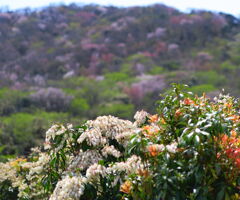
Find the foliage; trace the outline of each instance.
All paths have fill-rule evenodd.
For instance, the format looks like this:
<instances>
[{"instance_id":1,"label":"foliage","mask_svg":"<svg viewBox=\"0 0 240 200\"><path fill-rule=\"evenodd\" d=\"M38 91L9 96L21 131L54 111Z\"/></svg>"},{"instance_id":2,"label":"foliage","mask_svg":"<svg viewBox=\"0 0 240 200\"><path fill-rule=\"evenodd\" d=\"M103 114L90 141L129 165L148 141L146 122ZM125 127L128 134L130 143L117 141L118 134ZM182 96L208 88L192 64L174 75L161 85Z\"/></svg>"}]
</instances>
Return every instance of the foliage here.
<instances>
[{"instance_id":1,"label":"foliage","mask_svg":"<svg viewBox=\"0 0 240 200\"><path fill-rule=\"evenodd\" d=\"M154 131L154 124L147 124L143 126L143 135L138 134L132 138L131 151L145 159L150 163L147 169L152 176L147 182L154 190L147 190L145 180L141 180L138 175L132 181L133 187L132 196L138 194L140 199L143 194L150 199L238 199L237 193L239 192L239 152L239 143L239 134L234 131L238 131L238 125L239 121L234 119L238 111L238 102L232 97L221 95L214 102L210 102L205 96L199 97L194 97L188 93L181 91L179 86L176 86L172 92L159 102L159 117L157 125L158 129ZM227 148L223 148L219 142L224 137L231 136L234 140L234 145L231 146L231 151L235 152L234 157L226 156ZM223 156L223 161L219 158ZM146 149L148 150L147 156Z\"/></svg>"},{"instance_id":2,"label":"foliage","mask_svg":"<svg viewBox=\"0 0 240 200\"><path fill-rule=\"evenodd\" d=\"M215 86L221 86L225 84L223 83L227 80L226 79L223 75L218 74L216 71L205 71L207 72L203 71L205 72L197 72L195 75L195 76L197 80L195 80L199 83L197 84L207 84ZM207 90L206 92L208 92Z\"/></svg>"},{"instance_id":3,"label":"foliage","mask_svg":"<svg viewBox=\"0 0 240 200\"><path fill-rule=\"evenodd\" d=\"M0 115L8 115L13 113L18 112L25 109L26 108L26 104L28 103L26 98L27 94L27 93L16 90L11 90L7 88L2 88L0 91L0 100L1 98L0 105Z\"/></svg>"},{"instance_id":4,"label":"foliage","mask_svg":"<svg viewBox=\"0 0 240 200\"><path fill-rule=\"evenodd\" d=\"M130 115L131 116L134 112L134 106L130 104L125 104L127 105L121 104L117 104L116 102L116 104L101 106L99 109L98 114L100 115L104 115L102 114L107 113L114 116L118 115L120 117L124 119L128 119Z\"/></svg>"},{"instance_id":5,"label":"foliage","mask_svg":"<svg viewBox=\"0 0 240 200\"><path fill-rule=\"evenodd\" d=\"M0 199L17 199L18 190L16 188L12 187L11 182L9 180L5 180L7 181L2 182L0 186Z\"/></svg>"},{"instance_id":6,"label":"foliage","mask_svg":"<svg viewBox=\"0 0 240 200\"><path fill-rule=\"evenodd\" d=\"M90 108L86 99L82 98L74 98L76 99L72 100L70 107L71 112L76 115L84 115L89 109Z\"/></svg>"},{"instance_id":7,"label":"foliage","mask_svg":"<svg viewBox=\"0 0 240 200\"><path fill-rule=\"evenodd\" d=\"M239 100L226 94L221 94L212 101L204 95L200 97L194 95L183 86L174 84L172 90L166 93L158 103L157 114L151 115L141 110L134 115L135 123L110 116L102 116L94 120L90 120L77 128L70 125L55 124L47 131L43 151L37 149L26 159L20 158L4 163L0 163L1 168L0 175L0 187L7 196L13 194L7 192L14 186L19 192L17 197L24 199L81 199L85 200L124 199L140 200L179 199L196 200L200 199L239 200L240 182L240 142L239 125L240 121L239 110Z\"/></svg>"},{"instance_id":8,"label":"foliage","mask_svg":"<svg viewBox=\"0 0 240 200\"><path fill-rule=\"evenodd\" d=\"M163 67L159 66L154 66L149 72L149 74L154 75L162 74L164 70Z\"/></svg>"},{"instance_id":9,"label":"foliage","mask_svg":"<svg viewBox=\"0 0 240 200\"><path fill-rule=\"evenodd\" d=\"M192 90L198 94L204 92L216 93L223 87L234 96L239 96L239 51L240 47L239 38L240 23L238 18L228 14L194 10L189 13L184 13L170 7L160 4L144 7L122 8L93 5L79 6L75 4L65 5L61 4L47 7L37 10L26 9L15 11L1 9L0 14L0 88L0 117L8 117L9 123L1 123L0 130L0 144L6 143L9 150L4 149L0 150L0 156L28 153L30 147L42 141L41 135L47 130L45 125L36 130L31 126L41 112L56 113L68 115L68 121L74 124L103 115L113 114L126 119L131 119L133 113L141 107L152 113L154 109L154 103L160 93L169 89L169 84L175 82L189 84ZM33 116L34 119L23 121L25 131L15 129L24 127L15 123L21 123L22 119L14 121L16 113L25 113ZM47 124L52 118L46 114L45 118L41 116L41 124Z\"/></svg>"},{"instance_id":10,"label":"foliage","mask_svg":"<svg viewBox=\"0 0 240 200\"><path fill-rule=\"evenodd\" d=\"M192 86L192 87L188 89L194 93L197 93L195 94L200 95L204 93L205 92L210 93L208 92L215 91L216 91L216 89L213 85L209 84L204 84L200 85Z\"/></svg>"},{"instance_id":11,"label":"foliage","mask_svg":"<svg viewBox=\"0 0 240 200\"><path fill-rule=\"evenodd\" d=\"M17 113L7 117L1 117L1 123L0 144L3 148L1 151L3 158L8 155L21 155L29 153L30 149L35 145L39 145L44 137L42 133L45 130L54 122L63 122L67 119L67 115L63 113L48 113L39 111L37 114L33 113L34 114L26 113Z\"/></svg>"},{"instance_id":12,"label":"foliage","mask_svg":"<svg viewBox=\"0 0 240 200\"><path fill-rule=\"evenodd\" d=\"M115 72L113 73L107 73L106 72L105 77L110 84L116 83L121 81L125 81L129 79L129 78L128 74L123 73L119 72Z\"/></svg>"}]
</instances>

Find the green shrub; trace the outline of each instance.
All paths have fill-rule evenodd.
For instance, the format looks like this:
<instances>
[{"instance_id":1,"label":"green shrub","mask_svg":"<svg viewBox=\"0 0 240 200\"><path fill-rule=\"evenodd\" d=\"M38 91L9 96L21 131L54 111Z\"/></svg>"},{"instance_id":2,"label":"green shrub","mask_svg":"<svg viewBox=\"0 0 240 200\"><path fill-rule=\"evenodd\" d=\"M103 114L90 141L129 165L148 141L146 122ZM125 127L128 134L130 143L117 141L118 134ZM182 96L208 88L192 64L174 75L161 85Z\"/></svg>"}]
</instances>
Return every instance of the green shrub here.
<instances>
[{"instance_id":1,"label":"green shrub","mask_svg":"<svg viewBox=\"0 0 240 200\"><path fill-rule=\"evenodd\" d=\"M27 199L53 199L112 200L130 199L135 200L172 200L176 199L197 200L213 199L220 200L239 200L240 176L240 148L239 144L240 138L240 128L239 101L228 95L221 94L212 101L204 95L199 97L187 91L185 87L174 84L172 90L165 94L158 104L157 110L158 114L152 115L143 111L137 112L134 117L135 121L122 120L112 116L101 116L94 120L90 120L82 125L75 127L71 125L55 124L47 131L44 146L45 151L35 149L27 159L20 158L4 163L0 163L1 168L0 175L0 187L2 194L11 195L8 191L14 186L19 190L18 198Z\"/></svg>"},{"instance_id":2,"label":"green shrub","mask_svg":"<svg viewBox=\"0 0 240 200\"><path fill-rule=\"evenodd\" d=\"M235 71L238 67L228 62L225 62L221 64L221 70L225 73L231 73Z\"/></svg>"},{"instance_id":3,"label":"green shrub","mask_svg":"<svg viewBox=\"0 0 240 200\"><path fill-rule=\"evenodd\" d=\"M105 74L106 81L110 83L114 83L118 82L122 81L120 82L126 81L129 77L129 75L125 73L117 72L113 72L115 73L109 73Z\"/></svg>"},{"instance_id":4,"label":"green shrub","mask_svg":"<svg viewBox=\"0 0 240 200\"><path fill-rule=\"evenodd\" d=\"M27 92L23 92L16 90L12 90L7 88L3 88L1 89L0 90L0 115L8 115L15 112L18 112L25 109L29 106L29 101L28 103L26 97L28 93Z\"/></svg>"},{"instance_id":5,"label":"green shrub","mask_svg":"<svg viewBox=\"0 0 240 200\"><path fill-rule=\"evenodd\" d=\"M205 91L207 93L210 92L215 91L218 89L216 88L212 85L208 84L201 84L203 85L198 85L190 87L189 90L198 95L202 95Z\"/></svg>"},{"instance_id":6,"label":"green shrub","mask_svg":"<svg viewBox=\"0 0 240 200\"><path fill-rule=\"evenodd\" d=\"M43 134L50 125L55 122L62 122L68 118L67 114L61 113L49 113L40 111L36 113L18 113L5 117L1 117L1 123L0 121L1 128L0 141L0 145L5 147L1 151L3 155L11 154L15 154L20 155L28 153L30 149L41 142L43 138ZM9 145L3 145L7 143Z\"/></svg>"},{"instance_id":7,"label":"green shrub","mask_svg":"<svg viewBox=\"0 0 240 200\"><path fill-rule=\"evenodd\" d=\"M134 106L131 104L121 104L117 103L119 104L111 104L104 106L102 106L99 108L98 115L111 115L119 117L125 119L129 119L129 116L133 116L132 115L134 111Z\"/></svg>"},{"instance_id":8,"label":"green shrub","mask_svg":"<svg viewBox=\"0 0 240 200\"><path fill-rule=\"evenodd\" d=\"M221 86L226 82L226 78L222 75L218 73L215 71L204 71L200 72L196 72L194 75L194 76L196 79L198 84L210 84L216 86Z\"/></svg>"},{"instance_id":9,"label":"green shrub","mask_svg":"<svg viewBox=\"0 0 240 200\"><path fill-rule=\"evenodd\" d=\"M163 73L164 69L163 67L159 66L155 66L152 68L151 69L149 72L149 74L154 75L158 75Z\"/></svg>"},{"instance_id":10,"label":"green shrub","mask_svg":"<svg viewBox=\"0 0 240 200\"><path fill-rule=\"evenodd\" d=\"M180 63L175 61L169 61L165 62L161 65L165 68L164 69L172 71L177 70L180 68Z\"/></svg>"},{"instance_id":11,"label":"green shrub","mask_svg":"<svg viewBox=\"0 0 240 200\"><path fill-rule=\"evenodd\" d=\"M82 98L74 98L71 103L70 108L71 113L73 113L75 115L83 115L88 111L90 107L86 99Z\"/></svg>"}]
</instances>

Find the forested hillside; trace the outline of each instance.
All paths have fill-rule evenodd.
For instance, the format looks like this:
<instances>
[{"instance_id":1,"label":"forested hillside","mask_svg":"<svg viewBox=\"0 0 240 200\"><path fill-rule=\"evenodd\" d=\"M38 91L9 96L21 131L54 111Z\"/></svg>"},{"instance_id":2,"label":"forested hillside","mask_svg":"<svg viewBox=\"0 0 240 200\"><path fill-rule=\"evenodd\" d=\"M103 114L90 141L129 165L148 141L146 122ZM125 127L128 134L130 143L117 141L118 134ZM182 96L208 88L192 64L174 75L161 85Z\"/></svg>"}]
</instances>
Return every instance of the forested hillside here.
<instances>
[{"instance_id":1,"label":"forested hillside","mask_svg":"<svg viewBox=\"0 0 240 200\"><path fill-rule=\"evenodd\" d=\"M5 159L9 155L24 154L28 153L31 147L38 144L43 139L45 130L54 122L70 122L74 124L105 114L109 114L130 120L136 110L142 108L153 114L155 102L161 93L169 88L170 83L176 82L190 85L190 90L198 94L205 92L211 97L215 95L223 88L234 96L239 96L240 54L240 20L228 14L203 11L193 11L189 14L183 13L173 8L162 5L155 5L147 7L132 7L128 8L106 7L91 5L82 7L72 4L68 6L47 7L41 10L33 11L27 9L19 11L0 12L0 139L0 151L1 159Z\"/></svg>"}]
</instances>

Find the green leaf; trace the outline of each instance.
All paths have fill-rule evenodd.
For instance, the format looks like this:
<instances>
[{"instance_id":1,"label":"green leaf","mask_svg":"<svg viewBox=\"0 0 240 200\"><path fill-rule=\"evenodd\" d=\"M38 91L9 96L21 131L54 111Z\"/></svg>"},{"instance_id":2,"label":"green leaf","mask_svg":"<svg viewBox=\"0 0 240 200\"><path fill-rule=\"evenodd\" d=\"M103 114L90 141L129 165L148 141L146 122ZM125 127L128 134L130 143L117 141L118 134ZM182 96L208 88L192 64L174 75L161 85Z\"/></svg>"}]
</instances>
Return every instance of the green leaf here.
<instances>
[{"instance_id":1,"label":"green leaf","mask_svg":"<svg viewBox=\"0 0 240 200\"><path fill-rule=\"evenodd\" d=\"M225 187L221 187L223 188L218 192L216 199L217 200L223 200L224 198L225 191Z\"/></svg>"}]
</instances>

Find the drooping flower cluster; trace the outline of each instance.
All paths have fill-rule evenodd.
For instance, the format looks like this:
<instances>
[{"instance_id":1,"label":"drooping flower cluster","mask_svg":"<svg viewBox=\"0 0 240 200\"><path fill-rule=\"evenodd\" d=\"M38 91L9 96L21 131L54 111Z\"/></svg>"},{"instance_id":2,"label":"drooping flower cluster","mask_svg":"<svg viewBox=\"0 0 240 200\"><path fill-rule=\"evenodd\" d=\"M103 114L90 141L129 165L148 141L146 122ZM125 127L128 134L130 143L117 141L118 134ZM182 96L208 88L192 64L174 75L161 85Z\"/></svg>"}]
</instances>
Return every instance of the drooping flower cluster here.
<instances>
[{"instance_id":1,"label":"drooping flower cluster","mask_svg":"<svg viewBox=\"0 0 240 200\"><path fill-rule=\"evenodd\" d=\"M50 147L51 141L50 143L51 139L54 139L57 135L61 135L65 133L66 129L63 125L58 124L54 124L51 128L47 130L46 134L45 145L45 149L49 149Z\"/></svg>"},{"instance_id":2,"label":"drooping flower cluster","mask_svg":"<svg viewBox=\"0 0 240 200\"><path fill-rule=\"evenodd\" d=\"M94 120L87 121L86 125L90 128L95 129L99 129L100 133L101 131L102 137L104 137L114 139L120 134L124 132L134 128L133 123L127 120L123 120L116 117L110 116L102 116L97 118Z\"/></svg>"},{"instance_id":3,"label":"drooping flower cluster","mask_svg":"<svg viewBox=\"0 0 240 200\"><path fill-rule=\"evenodd\" d=\"M84 184L86 180L85 178L77 176L69 177L71 176L67 176L58 182L54 191L49 200L61 200L59 199L68 200L75 200L80 198L84 191Z\"/></svg>"},{"instance_id":4,"label":"drooping flower cluster","mask_svg":"<svg viewBox=\"0 0 240 200\"><path fill-rule=\"evenodd\" d=\"M86 176L88 180L88 181L93 182L98 180L99 178L99 176L105 176L106 168L103 166L96 163L95 163L89 167L86 172Z\"/></svg>"},{"instance_id":5,"label":"drooping flower cluster","mask_svg":"<svg viewBox=\"0 0 240 200\"><path fill-rule=\"evenodd\" d=\"M12 163L10 162L6 163L0 163L0 182L5 182L3 181L8 180L14 182L15 182L16 176L17 176L16 171L13 166L14 166L13 161Z\"/></svg>"},{"instance_id":6,"label":"drooping flower cluster","mask_svg":"<svg viewBox=\"0 0 240 200\"><path fill-rule=\"evenodd\" d=\"M124 162L117 162L115 163L111 166L107 168L107 172L110 173L123 172L127 172L127 174L135 173L139 170L143 169L144 167L141 158L135 155L133 155Z\"/></svg>"},{"instance_id":7,"label":"drooping flower cluster","mask_svg":"<svg viewBox=\"0 0 240 200\"><path fill-rule=\"evenodd\" d=\"M19 158L10 161L6 163L0 163L0 183L6 180L7 180L11 181L13 189L14 188L18 188L19 194L18 192L18 197L21 198L33 199L37 196L44 196L44 189L40 186L39 188L39 180L41 179L42 175L41 173L45 170L45 166L49 163L49 158L48 154L44 153L40 153L38 157L35 162L28 162L27 159ZM31 192L27 191L31 190Z\"/></svg>"},{"instance_id":8,"label":"drooping flower cluster","mask_svg":"<svg viewBox=\"0 0 240 200\"><path fill-rule=\"evenodd\" d=\"M99 152L95 150L88 150L84 152L82 151L81 151L75 156L71 158L70 159L69 163L70 163L67 169L68 171L81 170L85 170L90 166L95 163L97 163L101 160L103 159L103 158Z\"/></svg>"},{"instance_id":9,"label":"drooping flower cluster","mask_svg":"<svg viewBox=\"0 0 240 200\"><path fill-rule=\"evenodd\" d=\"M116 148L112 145L110 146L105 146L102 150L102 154L104 157L108 157L106 156L111 155L117 158L119 158L121 156L121 152L115 149Z\"/></svg>"},{"instance_id":10,"label":"drooping flower cluster","mask_svg":"<svg viewBox=\"0 0 240 200\"><path fill-rule=\"evenodd\" d=\"M115 139L121 144L125 144L126 140L128 140L130 136L134 134L134 129L136 128L132 122L126 120L122 120L112 116L103 116L99 117L95 120L90 120L86 122L88 129L78 138L77 142L80 144L85 141L91 146L102 146L102 147L108 143L110 139Z\"/></svg>"},{"instance_id":11,"label":"drooping flower cluster","mask_svg":"<svg viewBox=\"0 0 240 200\"><path fill-rule=\"evenodd\" d=\"M147 112L142 110L143 111L137 111L135 115L134 114L135 124L136 126L140 126L145 123L148 116L149 116L149 112L148 114Z\"/></svg>"}]
</instances>

